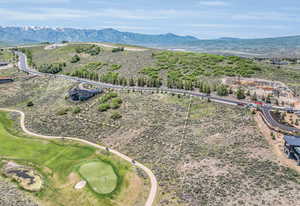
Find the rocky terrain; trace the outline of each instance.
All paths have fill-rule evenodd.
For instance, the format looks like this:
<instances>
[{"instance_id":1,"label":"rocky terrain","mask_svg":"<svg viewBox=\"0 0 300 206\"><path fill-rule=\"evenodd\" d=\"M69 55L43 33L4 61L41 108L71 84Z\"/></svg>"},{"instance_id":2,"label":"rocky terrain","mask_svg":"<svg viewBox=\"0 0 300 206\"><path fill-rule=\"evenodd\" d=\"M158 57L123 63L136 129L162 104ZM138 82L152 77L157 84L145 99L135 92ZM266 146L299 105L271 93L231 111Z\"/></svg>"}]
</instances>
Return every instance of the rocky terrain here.
<instances>
[{"instance_id":1,"label":"rocky terrain","mask_svg":"<svg viewBox=\"0 0 300 206\"><path fill-rule=\"evenodd\" d=\"M0 177L0 205L3 206L38 206L39 204L30 197L24 192L19 189L18 186L13 183L10 182L10 181L3 179L5 178Z\"/></svg>"}]
</instances>

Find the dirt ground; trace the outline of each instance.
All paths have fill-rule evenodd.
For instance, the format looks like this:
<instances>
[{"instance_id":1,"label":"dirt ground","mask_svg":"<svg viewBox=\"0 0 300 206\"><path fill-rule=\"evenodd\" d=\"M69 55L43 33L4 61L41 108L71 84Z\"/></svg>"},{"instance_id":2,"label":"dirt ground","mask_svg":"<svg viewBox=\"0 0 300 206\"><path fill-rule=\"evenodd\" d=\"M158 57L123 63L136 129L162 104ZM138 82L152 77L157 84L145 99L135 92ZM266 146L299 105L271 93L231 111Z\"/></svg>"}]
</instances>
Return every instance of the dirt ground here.
<instances>
[{"instance_id":1,"label":"dirt ground","mask_svg":"<svg viewBox=\"0 0 300 206\"><path fill-rule=\"evenodd\" d=\"M259 129L262 134L266 139L271 147L273 152L276 156L278 163L282 165L290 168L299 172L300 172L300 167L298 166L297 166L295 161L287 158L287 155L283 152L284 144L283 135L275 131L270 129L264 122L260 114L261 113L257 113L254 119L257 123L257 125ZM275 139L272 138L271 133L273 133L275 137Z\"/></svg>"}]
</instances>

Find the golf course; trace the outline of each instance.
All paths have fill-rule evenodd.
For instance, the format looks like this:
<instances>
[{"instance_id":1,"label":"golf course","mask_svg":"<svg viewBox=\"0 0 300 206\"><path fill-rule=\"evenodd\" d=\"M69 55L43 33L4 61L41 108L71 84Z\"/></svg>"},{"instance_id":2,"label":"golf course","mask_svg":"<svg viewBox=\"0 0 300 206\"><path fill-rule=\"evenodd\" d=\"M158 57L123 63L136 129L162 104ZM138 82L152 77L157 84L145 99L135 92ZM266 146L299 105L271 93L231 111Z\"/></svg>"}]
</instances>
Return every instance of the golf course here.
<instances>
[{"instance_id":1,"label":"golf course","mask_svg":"<svg viewBox=\"0 0 300 206\"><path fill-rule=\"evenodd\" d=\"M14 121L10 119L9 114L4 112L0 112L0 170L3 160L13 161L23 165L30 166L43 175L43 186L41 191L34 193L38 200L49 205L85 205L84 202L88 202L92 205L112 205L113 198L118 198L118 194L127 186L123 182L124 176L130 169L129 165L120 161L111 155L97 152L95 148L66 140L46 140L33 137L27 136L16 129ZM74 184L83 179L87 182L87 186L80 190L74 190Z\"/></svg>"},{"instance_id":2,"label":"golf course","mask_svg":"<svg viewBox=\"0 0 300 206\"><path fill-rule=\"evenodd\" d=\"M90 162L85 164L80 167L79 171L82 176L88 183L92 189L96 192L100 194L108 194L112 192L116 188L117 182L117 178L118 178L113 169L110 165L104 162L98 161L93 161L95 162Z\"/></svg>"}]
</instances>

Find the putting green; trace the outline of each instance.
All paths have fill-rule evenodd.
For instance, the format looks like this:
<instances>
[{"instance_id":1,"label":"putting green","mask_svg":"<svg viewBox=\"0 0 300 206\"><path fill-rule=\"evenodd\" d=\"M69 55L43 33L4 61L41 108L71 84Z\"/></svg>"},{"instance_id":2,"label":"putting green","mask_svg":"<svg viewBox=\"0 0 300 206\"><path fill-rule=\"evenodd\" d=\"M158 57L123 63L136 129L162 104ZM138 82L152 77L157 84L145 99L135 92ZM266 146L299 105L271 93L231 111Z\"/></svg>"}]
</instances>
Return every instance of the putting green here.
<instances>
[{"instance_id":1,"label":"putting green","mask_svg":"<svg viewBox=\"0 0 300 206\"><path fill-rule=\"evenodd\" d=\"M79 169L79 172L83 178L87 181L89 185L96 193L101 194L108 194L112 192L113 192L117 185L117 182L118 178L110 164L100 161L94 161L81 165Z\"/></svg>"}]
</instances>

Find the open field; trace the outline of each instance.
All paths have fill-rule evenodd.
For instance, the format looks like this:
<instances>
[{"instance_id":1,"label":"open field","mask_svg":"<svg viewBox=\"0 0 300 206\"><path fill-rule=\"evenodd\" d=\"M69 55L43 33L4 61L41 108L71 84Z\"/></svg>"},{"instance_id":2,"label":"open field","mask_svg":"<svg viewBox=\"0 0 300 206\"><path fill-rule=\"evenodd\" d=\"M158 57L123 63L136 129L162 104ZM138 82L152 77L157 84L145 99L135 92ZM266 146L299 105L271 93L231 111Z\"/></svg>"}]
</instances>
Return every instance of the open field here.
<instances>
[{"instance_id":1,"label":"open field","mask_svg":"<svg viewBox=\"0 0 300 206\"><path fill-rule=\"evenodd\" d=\"M32 138L24 135L14 128L14 122L10 120L7 114L2 112L0 115L0 138L2 143L0 146L1 150L0 155L1 159L9 160L13 160L19 163L33 167L43 175L43 188L41 191L32 193L41 201L42 205L87 205L91 204L104 205L125 205L132 201L137 201L134 199L129 200L124 195L133 183L130 181L135 177L131 170L130 165L111 155L105 152L101 154L91 147L73 143L66 140L62 141L49 141ZM76 171L76 166L87 161L95 161L105 161L106 167L110 168L114 168L113 173L116 179L113 189L108 190L100 196L95 193L88 187L82 190L76 190L72 187L81 179L79 175ZM90 179L92 174L85 173L85 178ZM93 178L103 178L101 171L98 176ZM95 186L91 184L90 186Z\"/></svg>"},{"instance_id":2,"label":"open field","mask_svg":"<svg viewBox=\"0 0 300 206\"><path fill-rule=\"evenodd\" d=\"M160 190L157 205L187 206L194 205L279 205L300 204L298 192L300 188L299 183L300 178L298 173L280 164L264 137L258 132L256 123L254 122L252 114L244 109L212 103L200 99L156 93L126 92L128 91L117 92L123 102L119 109L102 112L98 111L99 97L94 98L86 102L76 103L70 102L64 98L67 91L77 84L57 78L50 78L40 77L27 80L19 80L11 84L1 85L2 97L0 101L0 107L10 106L24 110L28 117L26 123L30 129L45 134L86 138L91 141L106 145L132 157L146 165L153 171L157 178L160 186ZM116 111L123 117L115 121L111 117L111 113ZM58 110L70 108L64 115L57 115ZM72 112L74 107L80 107L81 112L76 114ZM34 107L27 107L26 103L30 100L34 101Z\"/></svg>"}]
</instances>

